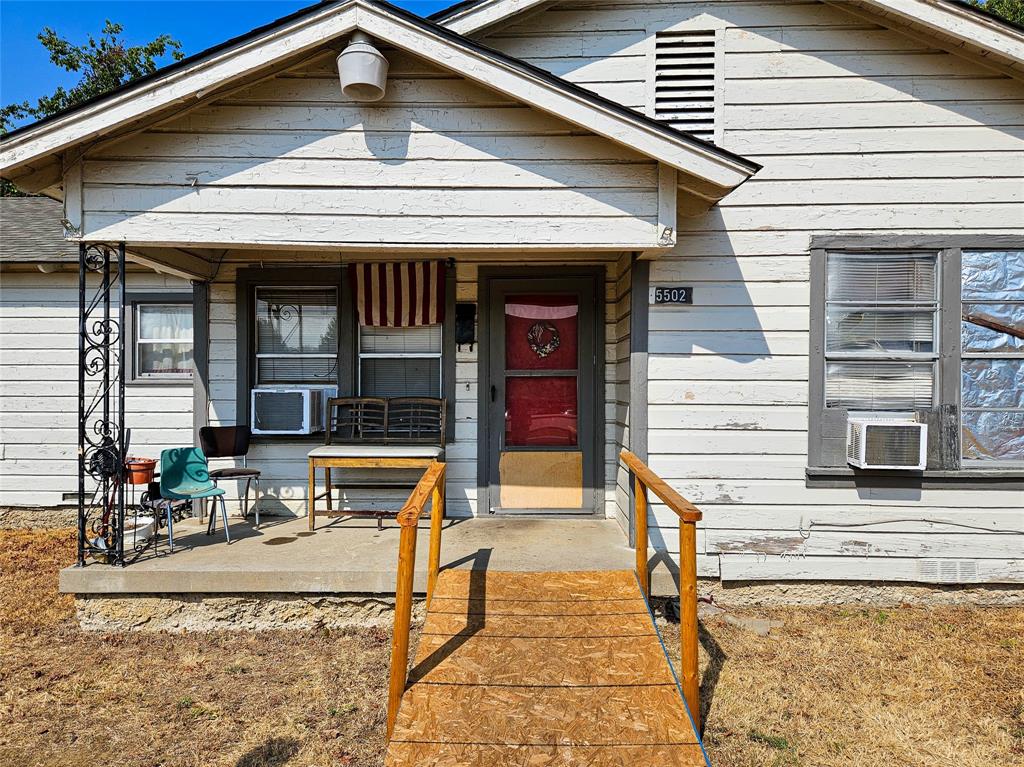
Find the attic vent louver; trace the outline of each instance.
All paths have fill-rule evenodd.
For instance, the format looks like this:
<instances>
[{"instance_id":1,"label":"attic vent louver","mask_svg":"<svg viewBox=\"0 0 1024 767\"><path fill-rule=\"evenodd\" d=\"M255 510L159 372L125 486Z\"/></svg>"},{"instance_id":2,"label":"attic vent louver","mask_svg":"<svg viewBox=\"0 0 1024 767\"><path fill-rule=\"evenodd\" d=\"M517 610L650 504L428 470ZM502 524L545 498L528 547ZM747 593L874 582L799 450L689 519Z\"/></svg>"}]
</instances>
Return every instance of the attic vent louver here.
<instances>
[{"instance_id":1,"label":"attic vent louver","mask_svg":"<svg viewBox=\"0 0 1024 767\"><path fill-rule=\"evenodd\" d=\"M710 142L715 139L715 33L711 31L660 32L656 37L655 78L655 118Z\"/></svg>"}]
</instances>

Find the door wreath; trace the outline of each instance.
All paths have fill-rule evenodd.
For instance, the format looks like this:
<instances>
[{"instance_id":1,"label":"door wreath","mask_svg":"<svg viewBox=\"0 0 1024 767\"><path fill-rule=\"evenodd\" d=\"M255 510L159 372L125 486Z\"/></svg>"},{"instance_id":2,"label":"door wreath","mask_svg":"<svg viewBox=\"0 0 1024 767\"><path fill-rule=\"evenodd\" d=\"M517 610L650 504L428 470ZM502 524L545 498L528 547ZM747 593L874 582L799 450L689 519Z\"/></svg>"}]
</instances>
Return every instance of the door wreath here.
<instances>
[{"instance_id":1,"label":"door wreath","mask_svg":"<svg viewBox=\"0 0 1024 767\"><path fill-rule=\"evenodd\" d=\"M560 337L557 328L551 322L539 321L532 325L527 333L527 341L532 351L540 358L546 358L560 347Z\"/></svg>"}]
</instances>

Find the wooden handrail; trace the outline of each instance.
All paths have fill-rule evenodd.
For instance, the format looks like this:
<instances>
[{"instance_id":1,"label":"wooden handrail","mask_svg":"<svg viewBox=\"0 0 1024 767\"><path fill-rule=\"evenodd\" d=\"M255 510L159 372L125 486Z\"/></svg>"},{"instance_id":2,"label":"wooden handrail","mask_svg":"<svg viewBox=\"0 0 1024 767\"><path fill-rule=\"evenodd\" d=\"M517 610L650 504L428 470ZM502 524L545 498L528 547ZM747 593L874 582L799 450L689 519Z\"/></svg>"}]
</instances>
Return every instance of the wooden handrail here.
<instances>
[{"instance_id":1,"label":"wooden handrail","mask_svg":"<svg viewBox=\"0 0 1024 767\"><path fill-rule=\"evenodd\" d=\"M393 636L387 710L387 739L391 737L401 700L407 684L409 646L418 523L428 499L431 500L431 516L427 590L427 606L432 598L439 571L442 523L444 514L446 464L435 460L425 472L396 517L401 529L400 536Z\"/></svg>"},{"instance_id":2,"label":"wooden handrail","mask_svg":"<svg viewBox=\"0 0 1024 767\"><path fill-rule=\"evenodd\" d=\"M619 455L626 466L647 488L655 493L684 522L695 522L702 520L702 512L688 500L683 497L656 474L642 461L634 454L624 448Z\"/></svg>"},{"instance_id":3,"label":"wooden handrail","mask_svg":"<svg viewBox=\"0 0 1024 767\"><path fill-rule=\"evenodd\" d=\"M680 561L679 566L680 619L681 659L680 668L681 684L686 702L696 727L700 728L700 697L698 656L696 534L696 523L702 519L702 512L672 488L635 455L624 448L620 454L620 458L633 475L635 500L634 522L637 576L645 598L650 599L650 572L648 556L648 491L654 492L679 518Z\"/></svg>"}]
</instances>

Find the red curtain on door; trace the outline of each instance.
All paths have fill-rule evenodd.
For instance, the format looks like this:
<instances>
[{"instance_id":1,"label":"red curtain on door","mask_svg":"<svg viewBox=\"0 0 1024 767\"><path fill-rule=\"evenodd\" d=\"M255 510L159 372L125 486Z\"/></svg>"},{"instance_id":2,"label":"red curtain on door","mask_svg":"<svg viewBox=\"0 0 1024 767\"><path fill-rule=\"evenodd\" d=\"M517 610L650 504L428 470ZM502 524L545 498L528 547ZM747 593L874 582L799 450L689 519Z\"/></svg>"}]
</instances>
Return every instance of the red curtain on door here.
<instances>
[{"instance_id":1,"label":"red curtain on door","mask_svg":"<svg viewBox=\"0 0 1024 767\"><path fill-rule=\"evenodd\" d=\"M367 263L350 265L350 277L360 325L384 327L411 327L443 323L445 313L445 282L446 266L443 261L423 261L419 262Z\"/></svg>"}]
</instances>

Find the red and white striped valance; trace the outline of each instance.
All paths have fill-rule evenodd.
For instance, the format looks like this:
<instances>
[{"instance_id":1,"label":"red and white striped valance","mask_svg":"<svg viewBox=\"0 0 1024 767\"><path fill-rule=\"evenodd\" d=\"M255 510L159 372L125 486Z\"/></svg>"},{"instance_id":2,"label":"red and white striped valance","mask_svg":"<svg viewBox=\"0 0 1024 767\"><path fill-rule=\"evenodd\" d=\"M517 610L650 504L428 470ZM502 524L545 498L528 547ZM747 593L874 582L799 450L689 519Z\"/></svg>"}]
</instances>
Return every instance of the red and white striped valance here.
<instances>
[{"instance_id":1,"label":"red and white striped valance","mask_svg":"<svg viewBox=\"0 0 1024 767\"><path fill-rule=\"evenodd\" d=\"M411 327L443 323L445 310L445 263L441 261L419 262L375 263L351 264L350 271L359 323L364 326L397 327Z\"/></svg>"}]
</instances>

